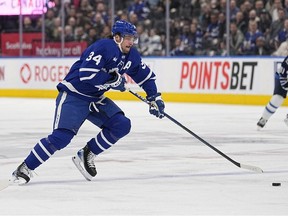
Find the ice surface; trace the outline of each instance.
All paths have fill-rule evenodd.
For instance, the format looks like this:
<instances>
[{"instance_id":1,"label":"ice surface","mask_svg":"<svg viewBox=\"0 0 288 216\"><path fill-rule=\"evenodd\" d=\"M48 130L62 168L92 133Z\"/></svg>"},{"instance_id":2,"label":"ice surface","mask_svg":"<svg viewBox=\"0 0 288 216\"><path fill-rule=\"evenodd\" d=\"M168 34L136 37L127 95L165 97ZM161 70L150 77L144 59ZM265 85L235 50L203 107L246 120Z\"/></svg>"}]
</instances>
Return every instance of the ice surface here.
<instances>
[{"instance_id":1,"label":"ice surface","mask_svg":"<svg viewBox=\"0 0 288 216\"><path fill-rule=\"evenodd\" d=\"M96 159L98 174L93 181L87 182L73 164L71 158L88 141L98 133L99 129L86 121L79 133L65 149L56 153L45 163L36 169L36 173L30 183L24 186L12 185L0 192L0 215L288 215L288 128L283 121L287 112L287 107L280 107L261 132L256 130L256 124L262 113L264 106L245 106L177 103L166 103L166 112L212 145L238 162L260 167L264 170L263 174L254 173L236 166L202 143L167 118L160 120L150 115L146 104L140 101L130 102L116 101L132 121L132 129L130 134ZM23 160L38 141L49 134L51 130L55 103L53 99L34 99L0 98L0 180L8 179L13 171ZM272 182L282 182L282 187L272 187Z\"/></svg>"}]
</instances>

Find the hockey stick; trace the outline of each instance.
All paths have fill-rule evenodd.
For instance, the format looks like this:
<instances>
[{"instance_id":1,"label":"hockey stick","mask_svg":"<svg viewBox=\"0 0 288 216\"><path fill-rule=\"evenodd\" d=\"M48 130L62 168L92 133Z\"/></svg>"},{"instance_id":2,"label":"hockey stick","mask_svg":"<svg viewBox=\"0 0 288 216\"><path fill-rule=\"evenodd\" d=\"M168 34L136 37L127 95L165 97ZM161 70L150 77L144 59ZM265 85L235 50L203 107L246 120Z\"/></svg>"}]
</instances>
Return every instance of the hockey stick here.
<instances>
[{"instance_id":1,"label":"hockey stick","mask_svg":"<svg viewBox=\"0 0 288 216\"><path fill-rule=\"evenodd\" d=\"M179 126L193 136L206 145L225 158L232 163L240 168L248 169L249 170L259 173L263 173L263 171L261 168L254 166L242 164L234 160L216 148L203 139L193 132L179 122L175 119L166 113L164 111L164 115L170 120ZM146 99L138 94L134 92L129 89L127 89L128 91L139 99L146 103L146 104L150 104L150 102Z\"/></svg>"}]
</instances>

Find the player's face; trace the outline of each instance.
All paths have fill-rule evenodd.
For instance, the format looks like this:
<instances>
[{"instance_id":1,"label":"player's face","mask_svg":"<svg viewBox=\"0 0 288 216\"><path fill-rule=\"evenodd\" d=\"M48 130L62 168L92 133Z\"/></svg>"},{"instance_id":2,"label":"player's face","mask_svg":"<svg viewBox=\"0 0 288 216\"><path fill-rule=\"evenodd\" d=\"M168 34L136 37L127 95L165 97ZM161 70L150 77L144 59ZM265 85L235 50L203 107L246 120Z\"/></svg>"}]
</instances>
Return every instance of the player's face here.
<instances>
[{"instance_id":1,"label":"player's face","mask_svg":"<svg viewBox=\"0 0 288 216\"><path fill-rule=\"evenodd\" d=\"M135 40L134 36L130 35L127 35L123 37L123 42L121 44L122 51L125 53L128 53L135 42L136 38Z\"/></svg>"}]
</instances>

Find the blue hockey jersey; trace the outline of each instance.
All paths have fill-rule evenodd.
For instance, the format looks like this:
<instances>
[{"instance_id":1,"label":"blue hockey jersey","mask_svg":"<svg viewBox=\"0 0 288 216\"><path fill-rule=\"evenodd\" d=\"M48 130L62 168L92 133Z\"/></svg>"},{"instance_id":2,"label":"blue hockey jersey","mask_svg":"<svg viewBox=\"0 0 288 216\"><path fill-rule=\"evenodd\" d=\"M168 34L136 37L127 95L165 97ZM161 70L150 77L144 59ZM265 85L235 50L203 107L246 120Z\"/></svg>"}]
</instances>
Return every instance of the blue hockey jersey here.
<instances>
[{"instance_id":1,"label":"blue hockey jersey","mask_svg":"<svg viewBox=\"0 0 288 216\"><path fill-rule=\"evenodd\" d=\"M142 60L140 55L136 49L132 47L129 53L122 53L120 49L113 39L102 39L95 42L86 49L82 54L79 60L76 61L72 66L69 72L61 83L56 86L59 91L65 91L79 98L89 101L98 101L106 91L107 91L111 88L105 83L114 77L110 74L116 71L122 75L125 73L131 77L141 88L142 86L148 97L157 93L157 88L155 82L156 77L154 73Z\"/></svg>"},{"instance_id":2,"label":"blue hockey jersey","mask_svg":"<svg viewBox=\"0 0 288 216\"><path fill-rule=\"evenodd\" d=\"M283 61L282 60L281 67L276 71L275 76L276 77L274 78L279 79L281 86L285 91L288 91L288 57L287 55Z\"/></svg>"}]
</instances>

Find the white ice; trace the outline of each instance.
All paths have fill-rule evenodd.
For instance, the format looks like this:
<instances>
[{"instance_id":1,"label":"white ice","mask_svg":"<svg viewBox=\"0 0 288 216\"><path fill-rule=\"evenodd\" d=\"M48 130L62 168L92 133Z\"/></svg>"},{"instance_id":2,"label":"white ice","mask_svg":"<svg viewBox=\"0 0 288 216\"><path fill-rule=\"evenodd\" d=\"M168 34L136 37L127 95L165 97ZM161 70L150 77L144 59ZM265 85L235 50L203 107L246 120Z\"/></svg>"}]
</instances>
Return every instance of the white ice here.
<instances>
[{"instance_id":1,"label":"white ice","mask_svg":"<svg viewBox=\"0 0 288 216\"><path fill-rule=\"evenodd\" d=\"M248 170L239 168L185 131L167 118L160 120L150 115L146 104L140 101L127 102L116 101L132 121L132 129L130 134L96 159L98 174L93 181L87 182L73 164L71 158L88 141L98 133L99 129L86 121L79 133L66 148L54 154L50 159L35 170L34 178L26 186L11 185L0 192L0 215L288 215L288 128L283 121L288 111L286 107L280 107L261 131L256 131L256 124L265 106L246 106L179 103L166 103L166 112L212 145L236 161L241 163L260 167L264 170L263 174L255 173ZM9 179L11 174L24 159L37 142L51 132L52 121L54 110L54 99L36 99L0 98L0 180ZM273 181L282 183L282 187L272 187Z\"/></svg>"}]
</instances>

